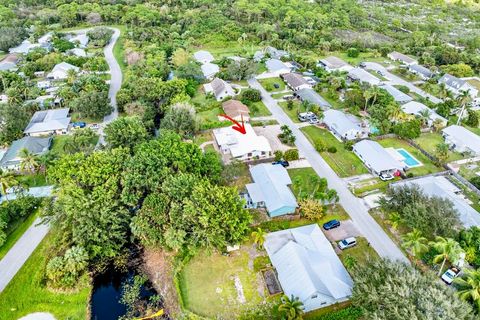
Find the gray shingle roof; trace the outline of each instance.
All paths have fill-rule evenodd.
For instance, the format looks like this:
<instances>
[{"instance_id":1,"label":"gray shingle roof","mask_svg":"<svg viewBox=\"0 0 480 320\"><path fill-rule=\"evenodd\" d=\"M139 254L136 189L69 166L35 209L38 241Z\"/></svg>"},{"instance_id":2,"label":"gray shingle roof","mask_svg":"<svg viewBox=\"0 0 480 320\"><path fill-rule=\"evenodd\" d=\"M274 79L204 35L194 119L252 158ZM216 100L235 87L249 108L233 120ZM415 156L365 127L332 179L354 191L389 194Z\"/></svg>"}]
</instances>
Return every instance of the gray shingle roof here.
<instances>
[{"instance_id":1,"label":"gray shingle roof","mask_svg":"<svg viewBox=\"0 0 480 320\"><path fill-rule=\"evenodd\" d=\"M422 75L427 78L429 78L433 76L433 72L427 68L423 66L416 64L409 66L409 68L410 70Z\"/></svg>"},{"instance_id":2,"label":"gray shingle roof","mask_svg":"<svg viewBox=\"0 0 480 320\"><path fill-rule=\"evenodd\" d=\"M394 98L394 100L399 103L404 103L412 101L413 99L412 97L404 93L398 89L388 84L386 84L384 85L378 87L385 90Z\"/></svg>"},{"instance_id":3,"label":"gray shingle roof","mask_svg":"<svg viewBox=\"0 0 480 320\"><path fill-rule=\"evenodd\" d=\"M466 81L458 78L449 74L445 74L438 80L440 83L444 83L448 86L454 88L458 90L459 89L466 83Z\"/></svg>"},{"instance_id":4,"label":"gray shingle roof","mask_svg":"<svg viewBox=\"0 0 480 320\"><path fill-rule=\"evenodd\" d=\"M303 85L309 85L309 84L300 74L296 73L286 73L281 76L283 79L289 86L293 88L297 88Z\"/></svg>"},{"instance_id":5,"label":"gray shingle roof","mask_svg":"<svg viewBox=\"0 0 480 320\"><path fill-rule=\"evenodd\" d=\"M8 150L4 155L0 161L0 166L7 166L16 161L15 159L19 157L19 153L21 149L26 149L30 152L36 155L40 155L45 153L49 148L51 143L52 137L45 137L47 138L39 137L33 137L27 136L13 142Z\"/></svg>"},{"instance_id":6,"label":"gray shingle roof","mask_svg":"<svg viewBox=\"0 0 480 320\"><path fill-rule=\"evenodd\" d=\"M330 108L331 106L327 101L314 90L309 88L299 89L295 94L299 97L300 97L302 101L307 101L324 109Z\"/></svg>"}]
</instances>

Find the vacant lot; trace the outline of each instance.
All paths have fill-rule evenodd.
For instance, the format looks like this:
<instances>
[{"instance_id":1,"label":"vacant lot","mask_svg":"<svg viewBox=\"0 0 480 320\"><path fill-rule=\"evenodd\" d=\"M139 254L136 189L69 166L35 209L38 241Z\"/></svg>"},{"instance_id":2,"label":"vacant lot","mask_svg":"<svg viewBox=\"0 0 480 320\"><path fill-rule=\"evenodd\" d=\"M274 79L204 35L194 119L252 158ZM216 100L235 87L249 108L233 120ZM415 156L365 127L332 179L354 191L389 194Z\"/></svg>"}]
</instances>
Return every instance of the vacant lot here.
<instances>
[{"instance_id":1,"label":"vacant lot","mask_svg":"<svg viewBox=\"0 0 480 320\"><path fill-rule=\"evenodd\" d=\"M299 168L295 169L289 169L288 172L291 178L292 182L292 189L297 199L313 196L315 198L319 198L320 188L319 189L320 183L319 185L320 178L312 168Z\"/></svg>"},{"instance_id":2,"label":"vacant lot","mask_svg":"<svg viewBox=\"0 0 480 320\"><path fill-rule=\"evenodd\" d=\"M321 155L333 170L341 177L347 177L361 174L368 173L366 168L358 157L352 152L345 149L343 144L334 137L328 130L313 126L309 126L301 129L314 146L316 141L322 141L328 147L335 147L337 151L334 154L326 151L320 153Z\"/></svg>"},{"instance_id":3,"label":"vacant lot","mask_svg":"<svg viewBox=\"0 0 480 320\"><path fill-rule=\"evenodd\" d=\"M278 77L274 77L272 78L267 78L258 80L260 83L265 89L266 90L270 92L282 91L286 89L283 80ZM278 86L278 88L275 87Z\"/></svg>"},{"instance_id":4,"label":"vacant lot","mask_svg":"<svg viewBox=\"0 0 480 320\"><path fill-rule=\"evenodd\" d=\"M444 140L440 133L424 133L418 138L414 140L420 147L429 153L435 156L436 146L439 144L444 142ZM447 162L458 160L463 158L464 157L460 154L455 152L449 151L448 153L448 157Z\"/></svg>"},{"instance_id":5,"label":"vacant lot","mask_svg":"<svg viewBox=\"0 0 480 320\"><path fill-rule=\"evenodd\" d=\"M292 102L293 104L291 109L288 108L288 102L286 101L279 102L278 104L283 110L292 120L293 122L300 123L298 116L297 118L298 113L306 112L307 111L305 107L301 102L297 100L293 100Z\"/></svg>"}]
</instances>

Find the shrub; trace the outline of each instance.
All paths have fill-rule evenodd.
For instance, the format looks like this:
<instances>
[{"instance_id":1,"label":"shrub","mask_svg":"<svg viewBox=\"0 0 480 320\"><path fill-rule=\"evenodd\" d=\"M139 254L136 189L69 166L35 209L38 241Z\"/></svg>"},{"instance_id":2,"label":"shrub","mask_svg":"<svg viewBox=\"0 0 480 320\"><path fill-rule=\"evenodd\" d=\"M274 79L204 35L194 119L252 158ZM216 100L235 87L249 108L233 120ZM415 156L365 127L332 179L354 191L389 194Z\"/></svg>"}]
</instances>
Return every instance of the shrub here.
<instances>
[{"instance_id":1,"label":"shrub","mask_svg":"<svg viewBox=\"0 0 480 320\"><path fill-rule=\"evenodd\" d=\"M283 152L280 150L276 150L274 153L274 160L276 161L280 161L283 157Z\"/></svg>"},{"instance_id":2,"label":"shrub","mask_svg":"<svg viewBox=\"0 0 480 320\"><path fill-rule=\"evenodd\" d=\"M292 110L294 106L294 104L292 100L288 100L287 103L287 108L288 110Z\"/></svg>"},{"instance_id":3,"label":"shrub","mask_svg":"<svg viewBox=\"0 0 480 320\"><path fill-rule=\"evenodd\" d=\"M259 90L248 88L250 89L246 89L242 90L241 97L242 102L245 103L244 100L253 102L257 102L261 101L261 94Z\"/></svg>"},{"instance_id":4,"label":"shrub","mask_svg":"<svg viewBox=\"0 0 480 320\"><path fill-rule=\"evenodd\" d=\"M327 152L331 153L335 153L337 152L337 148L334 146L330 146L329 148L328 146Z\"/></svg>"},{"instance_id":5,"label":"shrub","mask_svg":"<svg viewBox=\"0 0 480 320\"><path fill-rule=\"evenodd\" d=\"M317 152L322 152L326 150L326 148L327 148L325 143L321 140L317 140L315 143L315 148Z\"/></svg>"},{"instance_id":6,"label":"shrub","mask_svg":"<svg viewBox=\"0 0 480 320\"><path fill-rule=\"evenodd\" d=\"M298 149L288 149L284 154L284 159L287 161L291 161L300 159L299 158L299 154Z\"/></svg>"},{"instance_id":7,"label":"shrub","mask_svg":"<svg viewBox=\"0 0 480 320\"><path fill-rule=\"evenodd\" d=\"M407 94L411 91L410 90L407 86L402 85L398 85L397 88L397 89L406 94Z\"/></svg>"},{"instance_id":8,"label":"shrub","mask_svg":"<svg viewBox=\"0 0 480 320\"><path fill-rule=\"evenodd\" d=\"M471 183L478 189L480 189L480 176L476 176L474 177L470 180L470 184Z\"/></svg>"},{"instance_id":9,"label":"shrub","mask_svg":"<svg viewBox=\"0 0 480 320\"><path fill-rule=\"evenodd\" d=\"M317 200L311 199L304 199L299 203L300 209L300 215L305 218L309 220L315 221L318 220L324 216L324 208L322 204Z\"/></svg>"},{"instance_id":10,"label":"shrub","mask_svg":"<svg viewBox=\"0 0 480 320\"><path fill-rule=\"evenodd\" d=\"M57 287L73 287L77 282L80 277L87 268L88 264L88 254L83 247L74 246L67 250L63 256L57 256L51 259L47 264L46 275L52 286Z\"/></svg>"},{"instance_id":11,"label":"shrub","mask_svg":"<svg viewBox=\"0 0 480 320\"><path fill-rule=\"evenodd\" d=\"M344 148L349 151L352 151L353 150L353 146L354 142L349 140L347 140L344 144Z\"/></svg>"},{"instance_id":12,"label":"shrub","mask_svg":"<svg viewBox=\"0 0 480 320\"><path fill-rule=\"evenodd\" d=\"M358 49L356 48L350 48L348 49L347 50L347 56L350 57L354 58L358 57L360 53Z\"/></svg>"},{"instance_id":13,"label":"shrub","mask_svg":"<svg viewBox=\"0 0 480 320\"><path fill-rule=\"evenodd\" d=\"M479 117L477 112L473 110L468 110L468 116L465 122L468 126L474 127L478 127L479 123Z\"/></svg>"},{"instance_id":14,"label":"shrub","mask_svg":"<svg viewBox=\"0 0 480 320\"><path fill-rule=\"evenodd\" d=\"M260 256L255 258L253 264L254 272L258 272L263 269L265 269L269 264L270 266L270 260L268 256Z\"/></svg>"}]
</instances>

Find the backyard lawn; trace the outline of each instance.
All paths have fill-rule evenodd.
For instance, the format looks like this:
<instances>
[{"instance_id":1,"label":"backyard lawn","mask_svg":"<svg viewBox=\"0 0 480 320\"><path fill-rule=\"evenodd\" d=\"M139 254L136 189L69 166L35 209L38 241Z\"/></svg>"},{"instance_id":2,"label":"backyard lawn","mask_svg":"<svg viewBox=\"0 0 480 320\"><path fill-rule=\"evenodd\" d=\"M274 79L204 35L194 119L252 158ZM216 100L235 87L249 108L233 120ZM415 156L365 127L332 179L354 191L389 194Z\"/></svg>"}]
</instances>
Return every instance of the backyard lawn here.
<instances>
[{"instance_id":1,"label":"backyard lawn","mask_svg":"<svg viewBox=\"0 0 480 320\"><path fill-rule=\"evenodd\" d=\"M67 142L72 139L72 135L55 135L53 138L52 144L51 146L50 153L56 156L59 156L65 153L64 147ZM96 145L98 141L99 137L95 136L89 143L93 146L92 147Z\"/></svg>"},{"instance_id":2,"label":"backyard lawn","mask_svg":"<svg viewBox=\"0 0 480 320\"><path fill-rule=\"evenodd\" d=\"M78 288L80 288L78 292L66 293L55 292L48 289L44 286L44 272L48 256L53 244L53 235L49 234L41 243L16 275L3 292L0 293L0 320L4 320L17 319L30 313L37 312L48 312L53 314L56 319L69 319L82 320L87 318L87 307L91 289L89 282L86 276L81 279Z\"/></svg>"},{"instance_id":3,"label":"backyard lawn","mask_svg":"<svg viewBox=\"0 0 480 320\"><path fill-rule=\"evenodd\" d=\"M332 147L336 148L338 152L330 153L325 151L320 153L323 158L336 173L341 177L348 177L368 173L368 171L359 158L352 152L345 149L343 144L339 141L327 130L314 126L308 126L301 129L303 132L312 143L314 146L316 141L323 141L327 148Z\"/></svg>"},{"instance_id":4,"label":"backyard lawn","mask_svg":"<svg viewBox=\"0 0 480 320\"><path fill-rule=\"evenodd\" d=\"M283 110L292 120L293 122L300 123L300 121L297 116L298 113L306 112L306 108L305 107L301 102L297 100L293 100L293 107L290 111L287 106L289 102L285 101L279 102L278 104Z\"/></svg>"},{"instance_id":5,"label":"backyard lawn","mask_svg":"<svg viewBox=\"0 0 480 320\"><path fill-rule=\"evenodd\" d=\"M210 318L232 319L242 311L259 304L263 300L258 291L258 285L263 287L263 283L258 281L257 276L253 269L253 258L248 255L251 248L251 243L246 243L238 250L227 256L217 252L208 253L203 251L196 255L184 268L180 276L180 289L185 308L197 314ZM244 302L240 302L242 298L242 292L243 290Z\"/></svg>"},{"instance_id":6,"label":"backyard lawn","mask_svg":"<svg viewBox=\"0 0 480 320\"><path fill-rule=\"evenodd\" d=\"M283 80L278 77L273 77L271 78L260 79L258 80L261 85L262 85L264 89L270 92L282 91L286 89L285 85L283 81ZM275 84L279 85L278 86L278 88L275 88Z\"/></svg>"},{"instance_id":7,"label":"backyard lawn","mask_svg":"<svg viewBox=\"0 0 480 320\"><path fill-rule=\"evenodd\" d=\"M385 148L391 147L395 149L403 148L404 149L419 161L422 163L422 166L412 168L407 171L407 173L411 173L415 176L421 176L429 174L436 172L442 171L442 168L438 167L428 158L424 155L417 149L409 145L406 141L395 138L387 138L376 141Z\"/></svg>"},{"instance_id":8,"label":"backyard lawn","mask_svg":"<svg viewBox=\"0 0 480 320\"><path fill-rule=\"evenodd\" d=\"M415 142L423 149L429 153L433 155L435 155L435 150L437 145L444 142L444 140L440 133L424 133L418 138L414 139ZM450 151L448 153L448 157L447 161L449 162L461 159L464 157L459 153Z\"/></svg>"}]
</instances>

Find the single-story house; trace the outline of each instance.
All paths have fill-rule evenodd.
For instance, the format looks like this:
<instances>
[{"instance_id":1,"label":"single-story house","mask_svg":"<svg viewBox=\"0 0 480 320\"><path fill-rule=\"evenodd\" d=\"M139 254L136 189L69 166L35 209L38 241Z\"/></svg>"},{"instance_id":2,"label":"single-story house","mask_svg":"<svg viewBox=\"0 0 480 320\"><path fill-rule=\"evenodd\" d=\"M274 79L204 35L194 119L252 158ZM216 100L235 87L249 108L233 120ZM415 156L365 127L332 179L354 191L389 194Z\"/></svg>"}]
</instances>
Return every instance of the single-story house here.
<instances>
[{"instance_id":1,"label":"single-story house","mask_svg":"<svg viewBox=\"0 0 480 320\"><path fill-rule=\"evenodd\" d=\"M408 66L408 69L410 72L418 76L424 80L427 80L433 77L434 73L429 69L421 65L416 64Z\"/></svg>"},{"instance_id":2,"label":"single-story house","mask_svg":"<svg viewBox=\"0 0 480 320\"><path fill-rule=\"evenodd\" d=\"M52 32L49 32L42 36L43 37L38 38L37 42L41 44L46 44L50 43L53 35L52 36Z\"/></svg>"},{"instance_id":3,"label":"single-story house","mask_svg":"<svg viewBox=\"0 0 480 320\"><path fill-rule=\"evenodd\" d=\"M0 62L0 71L7 71L12 70L17 68L17 63L19 59L17 55L15 54L9 54L3 58Z\"/></svg>"},{"instance_id":4,"label":"single-story house","mask_svg":"<svg viewBox=\"0 0 480 320\"><path fill-rule=\"evenodd\" d=\"M470 96L473 98L476 98L478 94L478 89L469 84L466 80L460 79L456 77L449 74L445 74L437 81L440 83L444 83L448 91L449 90L450 91L456 96L464 92L468 91Z\"/></svg>"},{"instance_id":5,"label":"single-story house","mask_svg":"<svg viewBox=\"0 0 480 320\"><path fill-rule=\"evenodd\" d=\"M471 154L476 156L480 156L480 136L477 135L464 127L456 125L452 125L442 130L442 134L444 138L446 143L453 149L458 152Z\"/></svg>"},{"instance_id":6,"label":"single-story house","mask_svg":"<svg viewBox=\"0 0 480 320\"><path fill-rule=\"evenodd\" d=\"M213 79L213 78L220 70L219 66L215 64L211 63L206 63L201 65L201 69L203 74L206 79Z\"/></svg>"},{"instance_id":7,"label":"single-story house","mask_svg":"<svg viewBox=\"0 0 480 320\"><path fill-rule=\"evenodd\" d=\"M468 228L472 226L480 226L480 214L468 204L462 192L462 190L452 183L444 176L427 176L395 183L391 184L391 188L406 186L417 185L427 196L434 196L449 200L452 202L459 215L460 220L465 228Z\"/></svg>"},{"instance_id":8,"label":"single-story house","mask_svg":"<svg viewBox=\"0 0 480 320\"><path fill-rule=\"evenodd\" d=\"M362 129L360 120L353 115L349 115L337 110L333 109L329 109L324 112L323 122L335 136L342 140L352 140L364 138L368 137L368 131Z\"/></svg>"},{"instance_id":9,"label":"single-story house","mask_svg":"<svg viewBox=\"0 0 480 320\"><path fill-rule=\"evenodd\" d=\"M369 140L363 140L356 143L353 147L353 151L362 161L365 165L371 172L371 173L379 176L384 179L391 179L401 171L405 169L405 166L396 159L379 144L377 142Z\"/></svg>"},{"instance_id":10,"label":"single-story house","mask_svg":"<svg viewBox=\"0 0 480 320\"><path fill-rule=\"evenodd\" d=\"M86 33L81 33L74 35L71 37L69 39L70 42L78 44L78 47L81 48L86 48L89 42L89 38Z\"/></svg>"},{"instance_id":11,"label":"single-story house","mask_svg":"<svg viewBox=\"0 0 480 320\"><path fill-rule=\"evenodd\" d=\"M294 91L296 91L302 89L312 88L311 84L307 82L307 80L303 78L303 76L297 73L285 73L287 74L282 74L281 77L286 83L288 87L289 87Z\"/></svg>"},{"instance_id":12,"label":"single-story house","mask_svg":"<svg viewBox=\"0 0 480 320\"><path fill-rule=\"evenodd\" d=\"M250 112L248 107L241 102L237 100L232 100L224 101L222 104L223 109L225 114L231 118L239 122L243 120L245 122L249 122L250 120L249 112ZM221 120L226 120L223 116Z\"/></svg>"},{"instance_id":13,"label":"single-story house","mask_svg":"<svg viewBox=\"0 0 480 320\"><path fill-rule=\"evenodd\" d=\"M398 89L393 86L388 84L384 84L384 85L379 86L379 88L386 90L394 99L397 103L402 104L412 101L413 101L413 98L407 94L404 93Z\"/></svg>"},{"instance_id":14,"label":"single-story house","mask_svg":"<svg viewBox=\"0 0 480 320\"><path fill-rule=\"evenodd\" d=\"M312 224L304 226L278 231L267 234L264 245L266 251L278 275L278 279L285 295L297 297L303 304L305 313L340 302L348 300L352 293L353 281L337 255L334 249L317 224Z\"/></svg>"},{"instance_id":15,"label":"single-story house","mask_svg":"<svg viewBox=\"0 0 480 320\"><path fill-rule=\"evenodd\" d=\"M39 136L53 134L65 134L68 130L71 119L68 115L69 111L69 108L65 108L61 109L54 109L38 111L34 114L29 123L24 131L25 134L29 136Z\"/></svg>"},{"instance_id":16,"label":"single-story house","mask_svg":"<svg viewBox=\"0 0 480 320\"><path fill-rule=\"evenodd\" d=\"M67 51L67 54L73 55L79 57L87 57L87 54L85 50L81 48L74 48Z\"/></svg>"},{"instance_id":17,"label":"single-story house","mask_svg":"<svg viewBox=\"0 0 480 320\"><path fill-rule=\"evenodd\" d=\"M244 122L246 133L243 134L233 129L232 126L216 129L213 130L215 140L223 154L230 153L231 157L240 160L250 160L256 158L267 158L271 156L272 150L270 145L266 137L257 135L250 124Z\"/></svg>"},{"instance_id":18,"label":"single-story house","mask_svg":"<svg viewBox=\"0 0 480 320\"><path fill-rule=\"evenodd\" d=\"M348 76L351 80L356 81L362 82L363 83L367 83L373 86L374 85L379 85L381 82L381 80L365 70L361 68L355 67L348 72Z\"/></svg>"},{"instance_id":19,"label":"single-story house","mask_svg":"<svg viewBox=\"0 0 480 320\"><path fill-rule=\"evenodd\" d=\"M442 122L442 126L446 126L448 121L448 120L439 115L434 111L429 108L425 105L419 102L415 101L411 101L401 106L402 110L407 114L411 115L420 116L424 110L428 110L429 114L429 118L428 125L432 126L434 122L438 119Z\"/></svg>"},{"instance_id":20,"label":"single-story house","mask_svg":"<svg viewBox=\"0 0 480 320\"><path fill-rule=\"evenodd\" d=\"M280 60L276 59L270 59L265 62L265 63L269 73L272 73L278 76L282 74L289 73L291 72L291 68L289 67L284 63Z\"/></svg>"},{"instance_id":21,"label":"single-story house","mask_svg":"<svg viewBox=\"0 0 480 320\"><path fill-rule=\"evenodd\" d=\"M36 85L38 87L36 88L42 89L46 89L50 88L52 84L51 81L47 80L43 80L45 81L38 81Z\"/></svg>"},{"instance_id":22,"label":"single-story house","mask_svg":"<svg viewBox=\"0 0 480 320\"><path fill-rule=\"evenodd\" d=\"M418 64L418 61L404 54L395 51L390 53L386 56L392 60L401 62L406 65L411 65Z\"/></svg>"},{"instance_id":23,"label":"single-story house","mask_svg":"<svg viewBox=\"0 0 480 320\"><path fill-rule=\"evenodd\" d=\"M204 89L207 94L210 93L214 95L217 101L221 101L227 97L233 97L235 94L235 92L231 85L223 80L219 78L215 78L212 82L205 84L204 85Z\"/></svg>"},{"instance_id":24,"label":"single-story house","mask_svg":"<svg viewBox=\"0 0 480 320\"><path fill-rule=\"evenodd\" d=\"M214 61L214 59L213 55L209 52L204 50L201 50L194 53L194 59L199 62L203 64L209 63L213 61Z\"/></svg>"},{"instance_id":25,"label":"single-story house","mask_svg":"<svg viewBox=\"0 0 480 320\"><path fill-rule=\"evenodd\" d=\"M51 145L52 137L33 137L27 136L12 142L11 146L3 156L0 161L0 168L3 170L19 170L22 158L20 156L20 151L23 149L27 149L31 153L37 156L42 155L48 151Z\"/></svg>"},{"instance_id":26,"label":"single-story house","mask_svg":"<svg viewBox=\"0 0 480 320\"><path fill-rule=\"evenodd\" d=\"M322 67L328 72L338 71L343 72L347 72L352 69L353 69L353 66L352 66L343 60L337 57L333 56L330 56L320 60L317 66Z\"/></svg>"},{"instance_id":27,"label":"single-story house","mask_svg":"<svg viewBox=\"0 0 480 320\"><path fill-rule=\"evenodd\" d=\"M332 107L331 106L320 94L319 94L314 90L310 88L305 88L297 91L293 94L296 96L302 101L306 101L321 108L322 110L326 110Z\"/></svg>"},{"instance_id":28,"label":"single-story house","mask_svg":"<svg viewBox=\"0 0 480 320\"><path fill-rule=\"evenodd\" d=\"M273 165L270 163L263 163L251 167L250 170L251 175L254 182L246 185L249 198L249 207L258 208L265 207L270 217L275 217L287 214L294 214L298 205L294 195L288 186L292 184L291 179L286 169L281 165Z\"/></svg>"},{"instance_id":29,"label":"single-story house","mask_svg":"<svg viewBox=\"0 0 480 320\"><path fill-rule=\"evenodd\" d=\"M273 59L280 59L284 57L287 58L289 57L289 53L288 52L284 50L280 50L270 46L269 46L265 48L265 52Z\"/></svg>"},{"instance_id":30,"label":"single-story house","mask_svg":"<svg viewBox=\"0 0 480 320\"><path fill-rule=\"evenodd\" d=\"M259 50L254 53L253 58L254 62L258 62L262 61L265 57L265 53L263 51Z\"/></svg>"},{"instance_id":31,"label":"single-story house","mask_svg":"<svg viewBox=\"0 0 480 320\"><path fill-rule=\"evenodd\" d=\"M68 72L71 70L78 72L81 68L77 67L65 62L62 62L58 64L54 66L54 67L50 73L48 73L46 78L50 80L64 80L68 78Z\"/></svg>"},{"instance_id":32,"label":"single-story house","mask_svg":"<svg viewBox=\"0 0 480 320\"><path fill-rule=\"evenodd\" d=\"M36 43L32 44L29 40L24 40L21 44L16 47L12 48L9 49L9 53L27 54L29 51L34 49L40 47L40 44Z\"/></svg>"}]
</instances>

